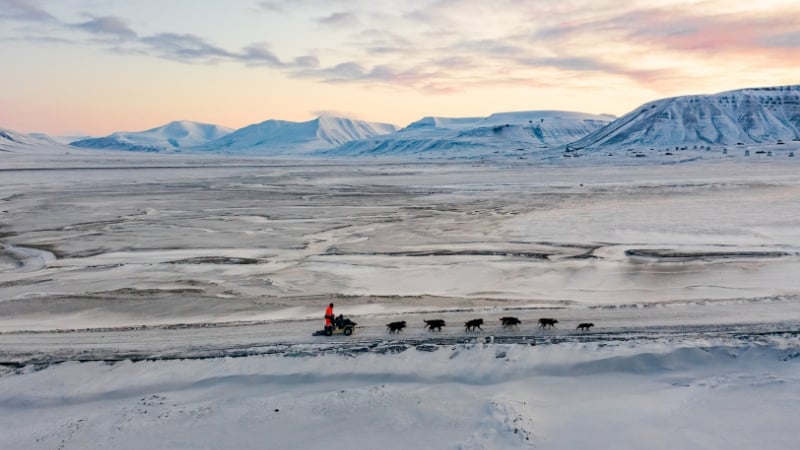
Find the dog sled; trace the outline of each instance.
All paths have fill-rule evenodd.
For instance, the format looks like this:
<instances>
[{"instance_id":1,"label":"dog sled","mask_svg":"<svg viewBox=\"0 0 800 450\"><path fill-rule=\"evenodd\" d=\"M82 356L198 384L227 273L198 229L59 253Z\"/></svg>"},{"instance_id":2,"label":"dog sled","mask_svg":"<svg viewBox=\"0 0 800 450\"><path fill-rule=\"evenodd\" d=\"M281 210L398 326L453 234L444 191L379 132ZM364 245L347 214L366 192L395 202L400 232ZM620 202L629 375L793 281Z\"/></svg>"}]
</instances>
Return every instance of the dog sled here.
<instances>
[{"instance_id":1,"label":"dog sled","mask_svg":"<svg viewBox=\"0 0 800 450\"><path fill-rule=\"evenodd\" d=\"M338 315L333 321L332 326L317 331L313 333L313 336L331 336L335 334L342 334L349 337L353 332L357 324L348 318L344 318L343 315Z\"/></svg>"}]
</instances>

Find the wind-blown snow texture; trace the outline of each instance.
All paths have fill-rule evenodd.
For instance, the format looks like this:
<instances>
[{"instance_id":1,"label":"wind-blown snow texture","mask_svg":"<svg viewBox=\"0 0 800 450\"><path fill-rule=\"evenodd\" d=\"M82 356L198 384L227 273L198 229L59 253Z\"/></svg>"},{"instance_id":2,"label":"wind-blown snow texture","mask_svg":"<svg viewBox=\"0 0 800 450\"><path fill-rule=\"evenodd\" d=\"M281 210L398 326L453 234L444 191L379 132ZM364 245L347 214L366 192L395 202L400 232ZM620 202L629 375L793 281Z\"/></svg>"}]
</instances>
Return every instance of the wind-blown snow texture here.
<instances>
[{"instance_id":1,"label":"wind-blown snow texture","mask_svg":"<svg viewBox=\"0 0 800 450\"><path fill-rule=\"evenodd\" d=\"M143 151L156 152L168 150L176 150L203 144L230 134L233 130L222 126L188 121L175 121L162 126L139 132L117 132L105 137L80 140L71 143L72 146L87 148L110 149L133 151Z\"/></svg>"},{"instance_id":2,"label":"wind-blown snow texture","mask_svg":"<svg viewBox=\"0 0 800 450\"><path fill-rule=\"evenodd\" d=\"M609 123L614 116L588 114L564 111L527 111L521 112L497 113L485 118L453 118L425 117L394 134L352 142L324 153L331 156L398 155L414 155L427 157L454 156L474 156L555 147L568 144Z\"/></svg>"},{"instance_id":3,"label":"wind-blown snow texture","mask_svg":"<svg viewBox=\"0 0 800 450\"><path fill-rule=\"evenodd\" d=\"M223 152L246 152L263 156L305 154L316 150L329 149L354 140L365 139L394 132L396 127L390 124L370 122L347 118L324 115L307 122L294 122L278 120L269 120L240 129L222 138L208 143L200 147L201 150Z\"/></svg>"},{"instance_id":4,"label":"wind-blown snow texture","mask_svg":"<svg viewBox=\"0 0 800 450\"><path fill-rule=\"evenodd\" d=\"M667 147L671 146L716 144L725 145L787 142L800 139L800 86L776 87L744 89L710 95L699 95L668 98L645 104L599 130L570 145L576 149L633 146Z\"/></svg>"}]
</instances>

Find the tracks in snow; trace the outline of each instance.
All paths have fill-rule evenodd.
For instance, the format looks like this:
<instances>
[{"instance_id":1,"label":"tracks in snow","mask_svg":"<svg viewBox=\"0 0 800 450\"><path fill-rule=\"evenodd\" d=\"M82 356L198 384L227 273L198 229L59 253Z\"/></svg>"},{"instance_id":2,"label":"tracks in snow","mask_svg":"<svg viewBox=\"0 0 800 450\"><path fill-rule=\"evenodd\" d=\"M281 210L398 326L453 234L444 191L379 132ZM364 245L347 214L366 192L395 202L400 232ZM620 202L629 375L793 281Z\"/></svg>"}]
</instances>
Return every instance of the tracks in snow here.
<instances>
[{"instance_id":1,"label":"tracks in snow","mask_svg":"<svg viewBox=\"0 0 800 450\"><path fill-rule=\"evenodd\" d=\"M800 340L800 323L777 323L773 324L717 325L682 327L649 327L635 330L622 328L585 333L556 331L531 334L508 332L502 334L470 333L459 335L445 335L433 332L408 336L359 337L355 335L349 338L339 336L312 338L302 341L266 342L224 342L212 344L215 338L181 340L181 333L163 336L169 345L160 347L132 349L114 345L98 346L102 339L87 336L88 332L78 332L60 336L64 340L58 348L13 349L3 345L0 349L0 367L11 371L29 366L39 368L67 362L88 362L153 361L247 357L267 355L290 357L312 357L324 355L338 355L344 357L352 357L362 354L396 354L411 350L433 352L443 349L457 349L478 346L498 346L498 358L504 357L503 345L542 346L568 344L609 346L636 345L651 342L662 342L674 345L702 346L704 342L715 342L733 346L754 345L770 345L780 339ZM59 337L55 332L52 339ZM133 332L134 337L141 330Z\"/></svg>"}]
</instances>

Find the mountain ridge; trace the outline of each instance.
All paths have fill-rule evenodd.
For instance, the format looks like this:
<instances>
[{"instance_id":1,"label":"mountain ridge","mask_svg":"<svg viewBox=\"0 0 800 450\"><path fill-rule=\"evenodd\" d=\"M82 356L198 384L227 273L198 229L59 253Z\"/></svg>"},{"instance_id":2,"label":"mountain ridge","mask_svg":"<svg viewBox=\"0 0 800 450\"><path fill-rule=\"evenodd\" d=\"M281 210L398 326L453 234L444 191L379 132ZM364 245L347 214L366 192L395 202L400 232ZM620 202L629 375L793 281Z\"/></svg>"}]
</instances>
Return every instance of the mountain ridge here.
<instances>
[{"instance_id":1,"label":"mountain ridge","mask_svg":"<svg viewBox=\"0 0 800 450\"><path fill-rule=\"evenodd\" d=\"M104 137L78 140L71 143L72 147L153 152L192 152L244 154L255 156L367 156L390 155L430 158L515 156L520 157L544 157L544 151L553 150L551 156L561 156L562 151L577 156L593 150L639 150L646 149L664 151L700 147L710 151L712 145L720 149L732 145L800 143L800 85L781 86L744 88L712 94L675 96L647 102L618 118L609 115L547 110L500 112L483 117L453 117L425 116L401 128L392 125L324 114L305 122L271 119L235 130L216 125L187 121L176 121L141 132L116 132ZM0 143L7 148L60 141L41 134L23 134L0 129Z\"/></svg>"},{"instance_id":2,"label":"mountain ridge","mask_svg":"<svg viewBox=\"0 0 800 450\"><path fill-rule=\"evenodd\" d=\"M305 122L299 122L271 119L244 127L225 136L197 147L196 150L205 151L240 152L257 153L261 155L300 155L331 148L350 142L396 131L397 127L391 124L372 122L330 115L323 115Z\"/></svg>"},{"instance_id":3,"label":"mountain ridge","mask_svg":"<svg viewBox=\"0 0 800 450\"><path fill-rule=\"evenodd\" d=\"M646 103L604 127L570 144L573 149L637 146L662 146L758 144L800 139L800 85L770 87L740 89L705 95L691 95L665 98Z\"/></svg>"},{"instance_id":4,"label":"mountain ridge","mask_svg":"<svg viewBox=\"0 0 800 450\"><path fill-rule=\"evenodd\" d=\"M161 126L137 132L116 132L104 137L84 139L69 143L70 146L85 148L159 152L160 151L173 151L196 146L231 133L232 129L218 125L184 120L170 122Z\"/></svg>"},{"instance_id":5,"label":"mountain ridge","mask_svg":"<svg viewBox=\"0 0 800 450\"><path fill-rule=\"evenodd\" d=\"M395 154L399 155L475 157L484 154L506 153L535 149L552 148L568 144L604 126L612 120L614 116L567 111L544 110L495 113L485 117L452 118L427 116L392 134L372 139L351 142L322 153L327 156L361 156Z\"/></svg>"}]
</instances>

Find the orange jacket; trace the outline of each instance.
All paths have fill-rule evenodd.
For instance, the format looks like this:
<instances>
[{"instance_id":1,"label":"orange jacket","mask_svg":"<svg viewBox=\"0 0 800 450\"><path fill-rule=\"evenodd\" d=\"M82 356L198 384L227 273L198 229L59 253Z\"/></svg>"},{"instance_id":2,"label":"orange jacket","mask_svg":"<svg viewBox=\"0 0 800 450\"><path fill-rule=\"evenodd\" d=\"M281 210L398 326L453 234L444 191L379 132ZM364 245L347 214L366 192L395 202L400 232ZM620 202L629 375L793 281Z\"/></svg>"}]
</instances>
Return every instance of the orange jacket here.
<instances>
[{"instance_id":1,"label":"orange jacket","mask_svg":"<svg viewBox=\"0 0 800 450\"><path fill-rule=\"evenodd\" d=\"M334 316L333 311L333 307L329 306L328 306L325 312L325 325L327 326L331 326Z\"/></svg>"}]
</instances>

